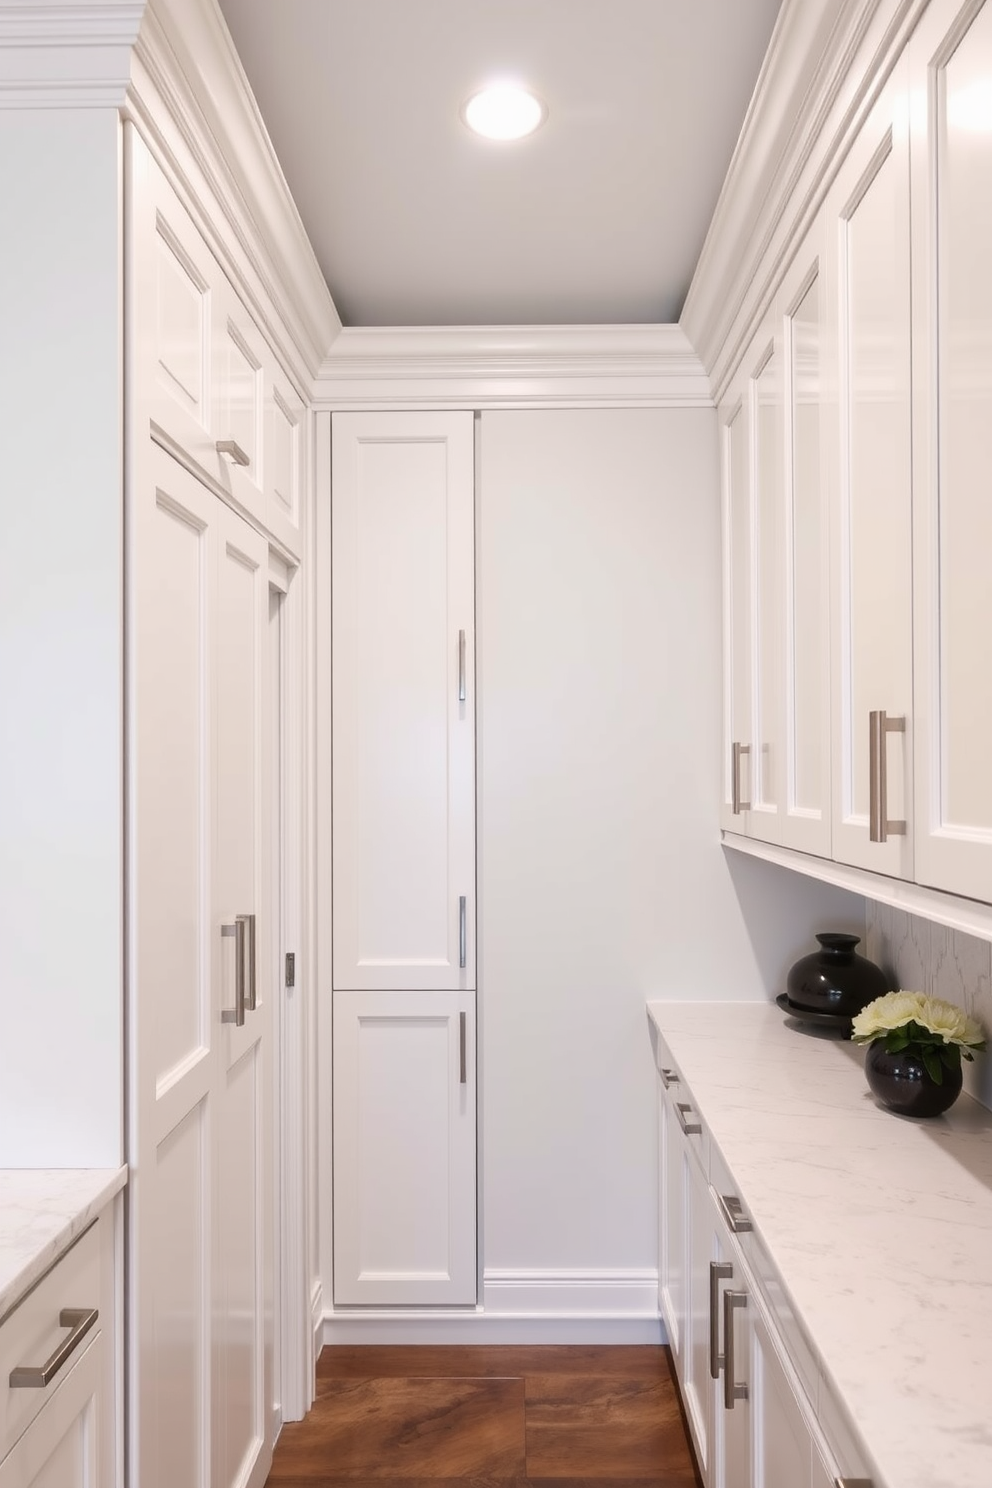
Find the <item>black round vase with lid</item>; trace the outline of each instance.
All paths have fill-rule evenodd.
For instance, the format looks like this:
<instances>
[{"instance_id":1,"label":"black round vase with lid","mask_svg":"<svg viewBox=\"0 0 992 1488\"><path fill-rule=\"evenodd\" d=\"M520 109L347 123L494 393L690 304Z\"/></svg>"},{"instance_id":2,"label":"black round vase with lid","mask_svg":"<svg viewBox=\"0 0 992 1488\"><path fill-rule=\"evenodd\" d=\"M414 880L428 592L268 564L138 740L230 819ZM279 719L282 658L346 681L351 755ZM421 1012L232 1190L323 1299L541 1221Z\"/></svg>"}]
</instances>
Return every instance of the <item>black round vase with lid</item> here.
<instances>
[{"instance_id":1,"label":"black round vase with lid","mask_svg":"<svg viewBox=\"0 0 992 1488\"><path fill-rule=\"evenodd\" d=\"M882 970L868 959L856 954L855 949L861 939L856 935L835 932L826 932L815 935L821 949L800 959L790 969L787 979L787 999L794 1007L812 1012L840 1014L853 1017L872 1001L889 990L886 977Z\"/></svg>"}]
</instances>

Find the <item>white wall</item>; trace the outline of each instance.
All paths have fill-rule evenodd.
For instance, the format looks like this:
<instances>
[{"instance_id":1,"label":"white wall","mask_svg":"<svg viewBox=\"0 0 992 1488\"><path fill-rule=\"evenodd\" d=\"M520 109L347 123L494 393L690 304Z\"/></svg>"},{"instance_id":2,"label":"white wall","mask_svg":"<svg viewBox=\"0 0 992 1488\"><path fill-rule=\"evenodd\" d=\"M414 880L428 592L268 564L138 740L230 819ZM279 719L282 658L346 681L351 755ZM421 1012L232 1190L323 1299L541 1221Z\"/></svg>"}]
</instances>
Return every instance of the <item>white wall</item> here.
<instances>
[{"instance_id":1,"label":"white wall","mask_svg":"<svg viewBox=\"0 0 992 1488\"><path fill-rule=\"evenodd\" d=\"M121 1014L122 1002L122 673L121 246L118 115L111 109L0 112L0 490L2 494L0 589L0 1166L117 1166L122 1156Z\"/></svg>"},{"instance_id":2,"label":"white wall","mask_svg":"<svg viewBox=\"0 0 992 1488\"><path fill-rule=\"evenodd\" d=\"M656 1233L655 1080L644 1008L651 998L743 999L773 997L793 959L812 948L816 928L864 928L863 900L721 849L718 828L721 667L719 488L715 415L706 409L495 412L482 414L478 543L481 1164L486 1309L617 1312L643 1316L653 1304Z\"/></svg>"}]
</instances>

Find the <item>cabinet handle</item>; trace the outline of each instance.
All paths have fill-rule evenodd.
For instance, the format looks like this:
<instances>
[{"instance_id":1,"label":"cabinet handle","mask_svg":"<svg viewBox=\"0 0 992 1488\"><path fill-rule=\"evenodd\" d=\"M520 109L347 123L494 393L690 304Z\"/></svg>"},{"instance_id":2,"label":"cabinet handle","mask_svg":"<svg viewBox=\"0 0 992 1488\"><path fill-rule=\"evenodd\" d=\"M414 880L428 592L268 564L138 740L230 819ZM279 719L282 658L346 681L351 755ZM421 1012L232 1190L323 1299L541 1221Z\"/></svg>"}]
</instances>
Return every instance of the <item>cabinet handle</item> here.
<instances>
[{"instance_id":1,"label":"cabinet handle","mask_svg":"<svg viewBox=\"0 0 992 1488\"><path fill-rule=\"evenodd\" d=\"M663 1087L667 1089L674 1085L680 1084L680 1078L674 1070L666 1068L661 1068L659 1072Z\"/></svg>"},{"instance_id":2,"label":"cabinet handle","mask_svg":"<svg viewBox=\"0 0 992 1488\"><path fill-rule=\"evenodd\" d=\"M459 969L465 969L467 965L467 903L466 896L459 896Z\"/></svg>"},{"instance_id":3,"label":"cabinet handle","mask_svg":"<svg viewBox=\"0 0 992 1488\"><path fill-rule=\"evenodd\" d=\"M247 916L238 915L234 923L221 925L221 938L229 938L233 936L236 940L235 955L236 965L235 1006L234 1010L223 1009L221 1013L221 1023L242 1027L245 1020L245 929Z\"/></svg>"},{"instance_id":4,"label":"cabinet handle","mask_svg":"<svg viewBox=\"0 0 992 1488\"><path fill-rule=\"evenodd\" d=\"M59 1327L72 1329L42 1366L17 1366L9 1374L9 1388L46 1388L97 1320L99 1315L98 1309L84 1309L64 1308L59 1313Z\"/></svg>"},{"instance_id":5,"label":"cabinet handle","mask_svg":"<svg viewBox=\"0 0 992 1488\"><path fill-rule=\"evenodd\" d=\"M466 702L466 630L460 629L458 636L458 702Z\"/></svg>"},{"instance_id":6,"label":"cabinet handle","mask_svg":"<svg viewBox=\"0 0 992 1488\"><path fill-rule=\"evenodd\" d=\"M751 809L751 802L742 800L741 783L741 756L750 754L752 746L734 742L732 746L732 814L736 815Z\"/></svg>"},{"instance_id":7,"label":"cabinet handle","mask_svg":"<svg viewBox=\"0 0 992 1488\"><path fill-rule=\"evenodd\" d=\"M744 1213L740 1199L730 1195L716 1194L718 1206L728 1229L735 1234L750 1232L753 1228L751 1222Z\"/></svg>"},{"instance_id":8,"label":"cabinet handle","mask_svg":"<svg viewBox=\"0 0 992 1488\"><path fill-rule=\"evenodd\" d=\"M889 718L884 711L869 711L869 841L885 843L889 835L906 835L907 825L905 820L888 820L887 815L888 798L887 781L887 758L886 737L888 733L906 733L906 716Z\"/></svg>"},{"instance_id":9,"label":"cabinet handle","mask_svg":"<svg viewBox=\"0 0 992 1488\"><path fill-rule=\"evenodd\" d=\"M459 1015L460 1082L461 1086L467 1084L467 1015L463 1010Z\"/></svg>"},{"instance_id":10,"label":"cabinet handle","mask_svg":"<svg viewBox=\"0 0 992 1488\"><path fill-rule=\"evenodd\" d=\"M692 1109L690 1105L682 1103L676 1103L676 1113L683 1132L688 1136L701 1134L702 1128L698 1122L688 1120L687 1118Z\"/></svg>"},{"instance_id":11,"label":"cabinet handle","mask_svg":"<svg viewBox=\"0 0 992 1488\"><path fill-rule=\"evenodd\" d=\"M724 1364L724 1405L727 1410L732 1410L736 1400L748 1400L748 1385L736 1381L735 1368L734 1311L739 1308L744 1309L747 1304L746 1293L727 1290L723 1297L724 1316L725 1359Z\"/></svg>"},{"instance_id":12,"label":"cabinet handle","mask_svg":"<svg viewBox=\"0 0 992 1488\"><path fill-rule=\"evenodd\" d=\"M216 442L216 449L219 454L229 456L235 465L241 467L248 467L251 463L249 455L232 439L227 440L220 440Z\"/></svg>"},{"instance_id":13,"label":"cabinet handle","mask_svg":"<svg viewBox=\"0 0 992 1488\"><path fill-rule=\"evenodd\" d=\"M724 1356L719 1353L719 1281L733 1279L733 1267L731 1263L710 1262L709 1320L710 1331L709 1338L709 1361L711 1378L717 1381L721 1368L725 1362Z\"/></svg>"},{"instance_id":14,"label":"cabinet handle","mask_svg":"<svg viewBox=\"0 0 992 1488\"><path fill-rule=\"evenodd\" d=\"M834 1479L834 1488L873 1488L873 1484L872 1480L864 1478L838 1478Z\"/></svg>"},{"instance_id":15,"label":"cabinet handle","mask_svg":"<svg viewBox=\"0 0 992 1488\"><path fill-rule=\"evenodd\" d=\"M256 915L253 913L242 917L247 923L248 957L248 973L246 1007L250 1012L257 1009L256 948Z\"/></svg>"}]
</instances>

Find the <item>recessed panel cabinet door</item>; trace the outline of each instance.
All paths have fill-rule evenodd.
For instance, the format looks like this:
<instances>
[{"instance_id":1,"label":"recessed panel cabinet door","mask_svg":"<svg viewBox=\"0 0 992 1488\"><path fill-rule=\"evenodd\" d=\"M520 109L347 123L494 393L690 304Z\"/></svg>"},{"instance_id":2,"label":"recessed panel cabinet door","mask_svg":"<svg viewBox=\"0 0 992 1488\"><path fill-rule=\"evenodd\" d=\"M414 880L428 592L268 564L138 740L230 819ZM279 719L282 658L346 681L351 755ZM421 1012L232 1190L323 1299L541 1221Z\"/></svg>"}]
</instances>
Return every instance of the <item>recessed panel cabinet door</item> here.
<instances>
[{"instance_id":1,"label":"recessed panel cabinet door","mask_svg":"<svg viewBox=\"0 0 992 1488\"><path fill-rule=\"evenodd\" d=\"M456 990L475 987L474 560L474 426L471 412L334 415L332 428L333 874L334 988Z\"/></svg>"},{"instance_id":2,"label":"recessed panel cabinet door","mask_svg":"<svg viewBox=\"0 0 992 1488\"><path fill-rule=\"evenodd\" d=\"M910 338L910 256L908 106L904 61L896 67L841 167L826 206L831 334L831 383L836 387L837 411L831 435L830 478L834 523L833 591L836 602L836 650L833 660L833 858L896 877L912 877L912 566Z\"/></svg>"},{"instance_id":3,"label":"recessed panel cabinet door","mask_svg":"<svg viewBox=\"0 0 992 1488\"><path fill-rule=\"evenodd\" d=\"M750 455L749 417L742 380L721 410L723 494L724 600L724 735L721 825L727 830L744 834L748 831L753 773L752 722L752 588Z\"/></svg>"},{"instance_id":4,"label":"recessed panel cabinet door","mask_svg":"<svg viewBox=\"0 0 992 1488\"><path fill-rule=\"evenodd\" d=\"M985 901L992 900L992 525L989 479L992 461L992 3L933 0L911 42L913 193L915 434L914 491L916 562L916 876L919 882Z\"/></svg>"},{"instance_id":5,"label":"recessed panel cabinet door","mask_svg":"<svg viewBox=\"0 0 992 1488\"><path fill-rule=\"evenodd\" d=\"M335 992L333 1001L334 1297L335 1304L420 1305L474 1303L476 1299L476 1169L475 998L473 993Z\"/></svg>"}]
</instances>

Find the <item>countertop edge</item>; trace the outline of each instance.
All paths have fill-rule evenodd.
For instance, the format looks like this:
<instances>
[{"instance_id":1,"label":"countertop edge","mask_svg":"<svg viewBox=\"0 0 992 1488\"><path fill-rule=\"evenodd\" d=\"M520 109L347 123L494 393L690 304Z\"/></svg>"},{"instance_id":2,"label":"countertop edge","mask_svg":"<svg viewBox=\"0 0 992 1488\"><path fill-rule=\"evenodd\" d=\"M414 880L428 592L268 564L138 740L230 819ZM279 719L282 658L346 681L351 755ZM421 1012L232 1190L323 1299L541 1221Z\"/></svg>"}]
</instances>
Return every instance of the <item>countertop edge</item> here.
<instances>
[{"instance_id":1,"label":"countertop edge","mask_svg":"<svg viewBox=\"0 0 992 1488\"><path fill-rule=\"evenodd\" d=\"M115 1169L0 1169L0 1276L4 1268L5 1253L14 1250L13 1268L0 1286L0 1323L4 1320L52 1265L78 1238L126 1185L129 1169L125 1165ZM35 1208L39 1223L35 1243L14 1242L5 1229L4 1218L11 1193L17 1191L17 1213L24 1214Z\"/></svg>"}]
</instances>

